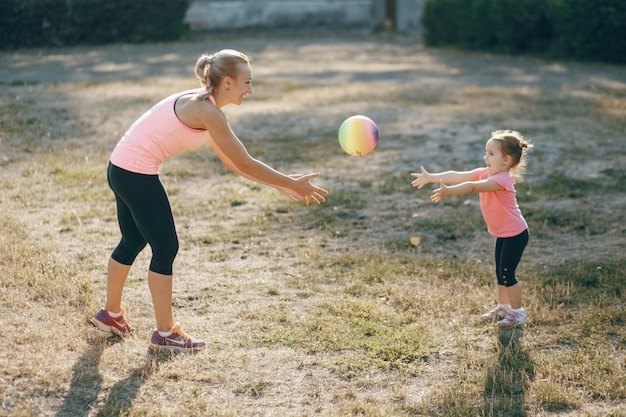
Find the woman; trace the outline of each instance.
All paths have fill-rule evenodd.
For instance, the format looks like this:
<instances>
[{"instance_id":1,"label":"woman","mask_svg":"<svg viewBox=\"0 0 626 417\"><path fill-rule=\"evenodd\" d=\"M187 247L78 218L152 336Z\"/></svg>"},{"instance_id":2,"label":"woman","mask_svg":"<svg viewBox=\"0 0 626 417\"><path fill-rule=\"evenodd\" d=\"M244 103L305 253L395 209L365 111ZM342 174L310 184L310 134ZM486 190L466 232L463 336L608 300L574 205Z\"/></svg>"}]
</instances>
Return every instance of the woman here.
<instances>
[{"instance_id":1,"label":"woman","mask_svg":"<svg viewBox=\"0 0 626 417\"><path fill-rule=\"evenodd\" d=\"M121 303L123 288L130 269L136 257L147 244L152 248L152 255L148 275L148 282L155 310L156 326L150 345L151 349L190 352L204 348L205 343L188 336L172 318L172 266L179 247L172 212L167 194L159 179L158 172L160 164L183 149L198 149L206 140L210 143L224 165L232 171L251 180L274 187L296 201L323 203L327 191L310 183L319 173L303 175L286 175L250 156L244 146L231 129L221 108L228 104L241 104L246 96L253 93L250 59L241 52L226 49L213 54L202 54L196 62L195 72L201 83L201 88L176 93L162 100L139 118L124 135L111 155L107 177L116 199L118 220L122 236L108 263L106 304L90 322L101 331L124 336L135 330L128 324Z\"/></svg>"}]
</instances>

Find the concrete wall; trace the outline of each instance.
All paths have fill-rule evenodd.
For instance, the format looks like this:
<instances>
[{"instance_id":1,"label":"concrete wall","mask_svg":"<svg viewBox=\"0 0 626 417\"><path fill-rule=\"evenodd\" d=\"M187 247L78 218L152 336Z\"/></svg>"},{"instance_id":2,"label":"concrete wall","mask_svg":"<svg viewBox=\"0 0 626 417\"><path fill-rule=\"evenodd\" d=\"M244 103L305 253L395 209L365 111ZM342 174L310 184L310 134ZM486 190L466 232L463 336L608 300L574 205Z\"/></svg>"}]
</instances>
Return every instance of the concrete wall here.
<instances>
[{"instance_id":1,"label":"concrete wall","mask_svg":"<svg viewBox=\"0 0 626 417\"><path fill-rule=\"evenodd\" d=\"M400 31L420 31L420 20L424 4L424 0L396 0L396 7L395 28Z\"/></svg>"},{"instance_id":2,"label":"concrete wall","mask_svg":"<svg viewBox=\"0 0 626 417\"><path fill-rule=\"evenodd\" d=\"M349 29L354 28L371 29L380 25L385 19L386 1L394 1L396 11L395 28L402 31L418 30L418 20L424 0L194 0L187 12L185 22L189 24L192 30L230 30L260 28L266 29L277 28L313 28L318 27L334 29Z\"/></svg>"},{"instance_id":3,"label":"concrete wall","mask_svg":"<svg viewBox=\"0 0 626 417\"><path fill-rule=\"evenodd\" d=\"M344 27L366 27L374 24L373 5L374 0L224 0L195 0L188 9L185 20L193 30L227 30L247 28L276 28L319 27L339 28Z\"/></svg>"}]
</instances>

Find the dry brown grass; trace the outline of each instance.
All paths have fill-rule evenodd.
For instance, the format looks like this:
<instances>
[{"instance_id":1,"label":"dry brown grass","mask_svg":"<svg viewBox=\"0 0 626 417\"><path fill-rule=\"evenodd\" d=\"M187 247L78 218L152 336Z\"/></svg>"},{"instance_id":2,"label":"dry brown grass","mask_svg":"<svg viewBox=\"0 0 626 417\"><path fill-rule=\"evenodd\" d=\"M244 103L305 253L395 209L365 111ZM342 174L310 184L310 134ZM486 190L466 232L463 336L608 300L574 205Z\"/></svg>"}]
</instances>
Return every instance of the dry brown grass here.
<instances>
[{"instance_id":1,"label":"dry brown grass","mask_svg":"<svg viewBox=\"0 0 626 417\"><path fill-rule=\"evenodd\" d=\"M0 415L7 416L331 416L626 416L626 315L624 311L626 164L626 74L621 67L559 63L424 49L414 39L326 37L312 39L271 37L223 38L172 45L116 46L87 51L80 49L7 53L0 56L0 236L0 321L5 344L0 359ZM233 176L220 165L210 147L177 156L162 167L162 178L171 195L182 247L175 266L174 314L189 332L208 341L208 349L195 355L153 358L146 350L154 319L145 278L149 249L141 255L129 278L124 303L137 334L127 340L106 339L86 324L105 298L105 262L118 237L113 198L104 178L107 159L121 132L154 101L176 90L196 86L190 67L200 51L236 47L255 57L255 96L239 108L226 108L232 125L252 154L287 172L321 171L319 183L331 191L328 203L320 207L299 206L273 191ZM518 186L520 205L530 224L531 240L519 271L531 323L522 330L502 331L478 323L477 316L495 302L491 255L493 242L484 229L475 196L430 205L427 190L414 191L409 174L422 164L431 169L470 168L480 164L485 139L493 129L519 129L536 144L526 182ZM343 155L336 141L336 128L347 116L360 113L373 117L382 133L378 150L362 159ZM411 245L410 237L422 238L419 246Z\"/></svg>"}]
</instances>

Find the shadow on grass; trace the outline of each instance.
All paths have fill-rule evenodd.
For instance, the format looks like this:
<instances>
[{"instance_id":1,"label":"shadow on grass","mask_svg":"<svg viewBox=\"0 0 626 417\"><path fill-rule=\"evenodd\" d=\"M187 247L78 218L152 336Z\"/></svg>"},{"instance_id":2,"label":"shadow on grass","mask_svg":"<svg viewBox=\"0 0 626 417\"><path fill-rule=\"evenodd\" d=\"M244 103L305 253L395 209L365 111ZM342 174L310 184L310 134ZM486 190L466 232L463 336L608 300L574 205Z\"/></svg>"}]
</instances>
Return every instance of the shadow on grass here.
<instances>
[{"instance_id":1,"label":"shadow on grass","mask_svg":"<svg viewBox=\"0 0 626 417\"><path fill-rule=\"evenodd\" d=\"M148 378L152 371L149 365L137 368L126 378L117 382L111 389L103 406L96 415L98 417L109 417L125 415L127 410L132 406L133 401L137 394L140 388Z\"/></svg>"},{"instance_id":2,"label":"shadow on grass","mask_svg":"<svg viewBox=\"0 0 626 417\"><path fill-rule=\"evenodd\" d=\"M498 334L498 359L487 371L485 386L485 409L490 416L522 417L527 416L525 401L525 393L530 383L534 378L534 365L528 353L524 348L521 341L524 332L522 328L500 330Z\"/></svg>"},{"instance_id":3,"label":"shadow on grass","mask_svg":"<svg viewBox=\"0 0 626 417\"><path fill-rule=\"evenodd\" d=\"M118 343L121 339L114 337L110 337L105 339L99 338L94 338L89 340L89 346L83 354L74 365L72 369L72 379L68 393L63 402L56 416L59 417L77 417L88 416L91 406L96 402L98 393L101 387L102 379L98 369L102 354L106 346L108 346Z\"/></svg>"},{"instance_id":4,"label":"shadow on grass","mask_svg":"<svg viewBox=\"0 0 626 417\"><path fill-rule=\"evenodd\" d=\"M72 379L69 391L55 417L86 417L91 415L102 387L102 377L99 371L100 360L105 348L121 342L121 338L113 336L106 338L94 338L89 341L89 347L72 367ZM153 372L155 365L158 366L159 362L170 360L172 356L160 356L156 358L148 354L146 362L132 371L128 377L115 383L107 395L104 403L96 415L98 417L109 417L125 415L126 411L130 408L140 388Z\"/></svg>"}]
</instances>

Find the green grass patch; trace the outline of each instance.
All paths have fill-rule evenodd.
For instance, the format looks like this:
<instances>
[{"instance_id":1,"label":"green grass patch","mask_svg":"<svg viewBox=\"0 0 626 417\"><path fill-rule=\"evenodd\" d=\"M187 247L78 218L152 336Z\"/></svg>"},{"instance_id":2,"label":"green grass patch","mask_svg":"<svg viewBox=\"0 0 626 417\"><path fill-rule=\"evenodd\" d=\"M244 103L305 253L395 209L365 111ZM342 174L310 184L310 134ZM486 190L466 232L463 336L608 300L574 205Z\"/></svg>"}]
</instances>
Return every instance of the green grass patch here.
<instances>
[{"instance_id":1,"label":"green grass patch","mask_svg":"<svg viewBox=\"0 0 626 417\"><path fill-rule=\"evenodd\" d=\"M609 260L593 262L582 260L571 260L552 268L550 272L540 278L541 286L545 288L547 295L560 288L561 292L568 291L558 298L563 301L567 299L569 303L589 303L596 299L601 298L607 300L618 300L622 298L626 288L623 278L626 273L626 266L622 260ZM545 298L544 302L551 302Z\"/></svg>"},{"instance_id":2,"label":"green grass patch","mask_svg":"<svg viewBox=\"0 0 626 417\"><path fill-rule=\"evenodd\" d=\"M541 182L532 184L532 193L538 195L555 200L568 198L577 199L592 195L596 195L603 194L610 191L626 191L624 183L624 171L611 168L604 171L608 177L590 179L580 178L573 178L563 173L551 173ZM524 201L522 197L519 201Z\"/></svg>"},{"instance_id":3,"label":"green grass patch","mask_svg":"<svg viewBox=\"0 0 626 417\"><path fill-rule=\"evenodd\" d=\"M584 207L584 202L582 207L577 207L559 208L554 206L548 207L543 207L539 209L531 208L526 209L524 215L529 224L530 229L534 232L538 232L544 234L549 235L556 232L565 233L573 233L581 235L588 235L592 236L604 234L610 230L610 226L606 221L606 213L597 210L593 207Z\"/></svg>"},{"instance_id":4,"label":"green grass patch","mask_svg":"<svg viewBox=\"0 0 626 417\"><path fill-rule=\"evenodd\" d=\"M336 302L323 302L307 313L296 316L283 312L276 317L269 328L264 332L263 339L264 344L285 346L304 350L313 355L334 352L342 352L349 356L351 360L341 360L336 364L347 377L356 376L357 372L372 366L405 371L412 373L416 372L420 362L427 359L433 348L433 338L426 325L414 321L411 314L403 313L375 301L348 297Z\"/></svg>"}]
</instances>

